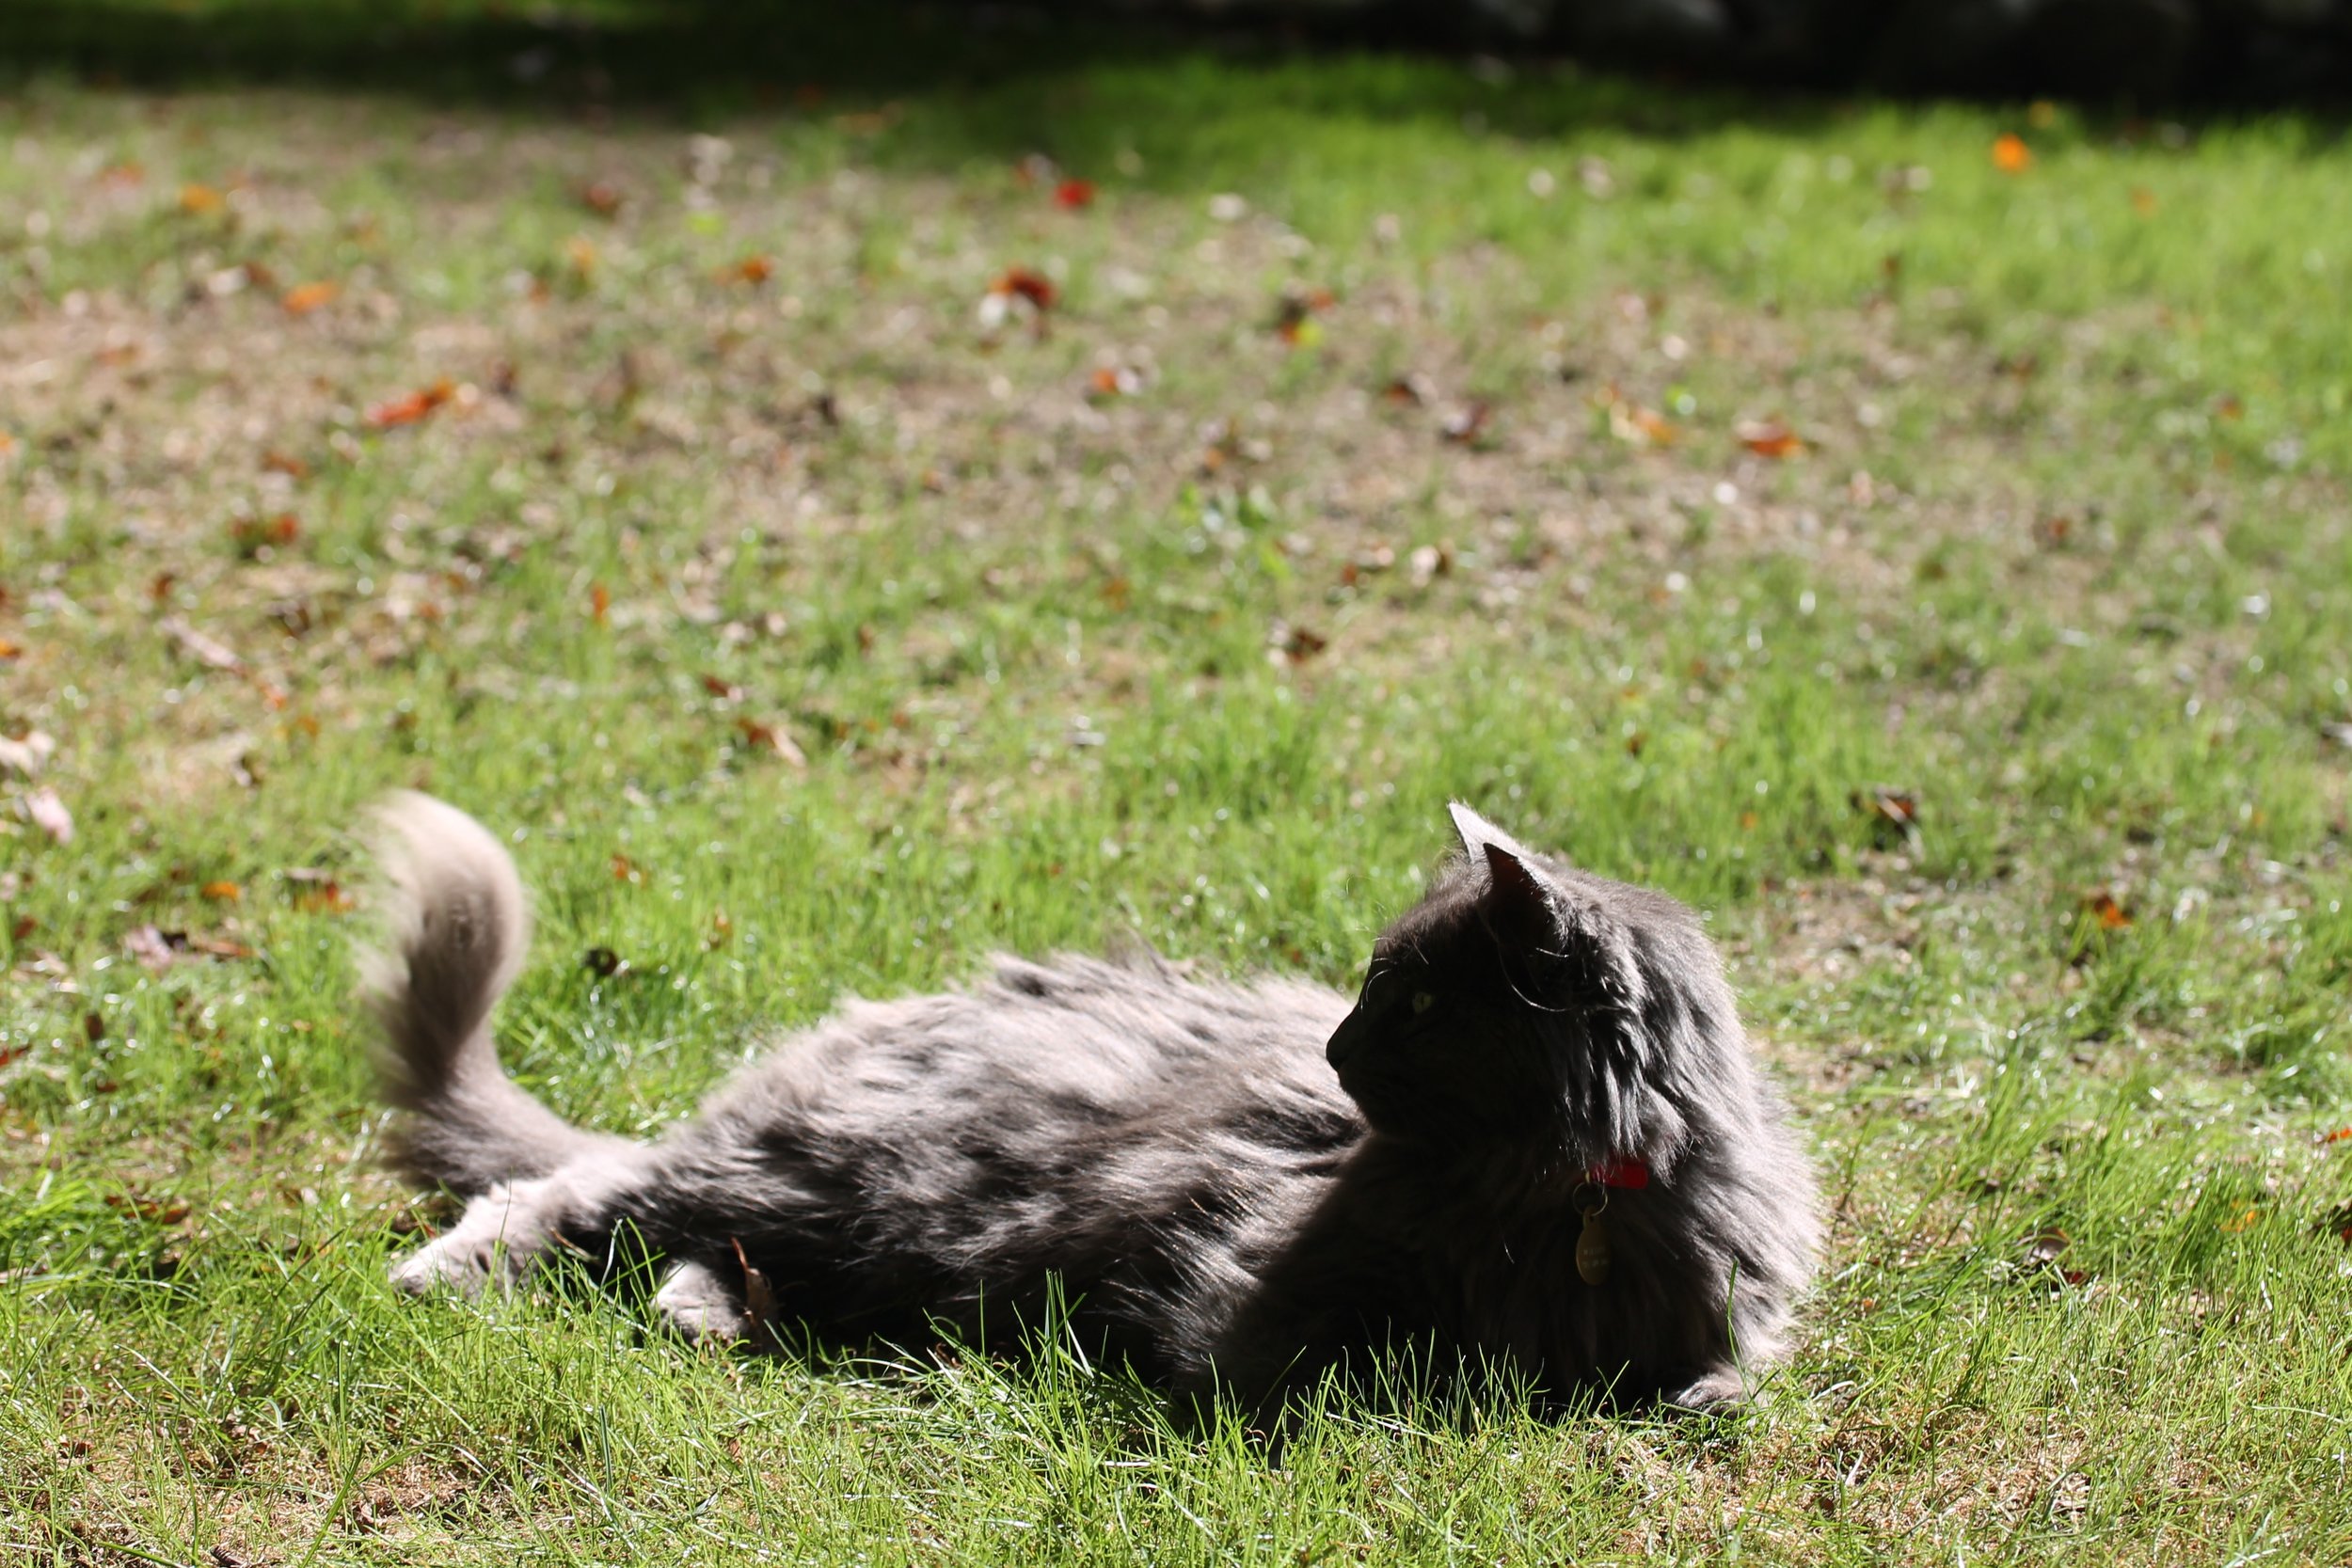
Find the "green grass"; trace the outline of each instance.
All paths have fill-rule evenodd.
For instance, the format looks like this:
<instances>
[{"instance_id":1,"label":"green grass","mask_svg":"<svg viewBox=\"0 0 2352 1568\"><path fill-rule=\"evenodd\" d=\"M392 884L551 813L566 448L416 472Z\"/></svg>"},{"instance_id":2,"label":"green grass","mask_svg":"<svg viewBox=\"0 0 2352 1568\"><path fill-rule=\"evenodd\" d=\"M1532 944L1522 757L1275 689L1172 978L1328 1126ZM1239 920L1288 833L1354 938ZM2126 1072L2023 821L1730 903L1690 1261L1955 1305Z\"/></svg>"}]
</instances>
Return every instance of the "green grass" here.
<instances>
[{"instance_id":1,"label":"green grass","mask_svg":"<svg viewBox=\"0 0 2352 1568\"><path fill-rule=\"evenodd\" d=\"M11 1562L939 1561L2341 1561L2352 1553L2352 1269L2347 1010L2352 596L2345 488L2352 154L2316 119L2139 125L2075 110L1765 102L1570 72L1215 47L1125 31L986 34L917 14L898 55L788 19L768 29L615 6L584 33L456 5L380 17L221 4L191 14L68 6L15 18L0 214L0 733L56 739L40 776L0 779L0 1559ZM1198 1433L1064 1349L1019 1370L939 1349L821 1368L690 1354L607 1302L557 1290L476 1308L394 1301L383 1264L434 1212L388 1183L350 996L359 814L393 784L429 786L511 832L540 908L540 947L501 1022L509 1066L566 1115L630 1132L658 1128L749 1051L842 998L950 984L988 953L1145 940L1214 971L1299 970L1343 985L1443 847L1450 796L1603 872L1658 882L1706 909L1823 1169L1833 1241L1801 1352L1756 1411L1719 1423L1331 1409L1276 1452L1232 1426ZM1057 281L1045 322L983 329L980 300L1015 265ZM415 424L378 430L367 411L447 377L455 395ZM1785 460L1749 451L1741 422L1778 420L1805 444ZM1283 297L1322 290L1296 345L1274 330ZM29 814L45 787L76 819L63 845ZM1915 836L1869 809L1880 790L1916 800ZM315 279L342 293L298 318L279 296ZM1056 207L1058 173L1096 182L1092 208ZM2022 174L1993 163L2004 131L2033 148ZM169 617L242 661L208 664Z\"/></svg>"}]
</instances>

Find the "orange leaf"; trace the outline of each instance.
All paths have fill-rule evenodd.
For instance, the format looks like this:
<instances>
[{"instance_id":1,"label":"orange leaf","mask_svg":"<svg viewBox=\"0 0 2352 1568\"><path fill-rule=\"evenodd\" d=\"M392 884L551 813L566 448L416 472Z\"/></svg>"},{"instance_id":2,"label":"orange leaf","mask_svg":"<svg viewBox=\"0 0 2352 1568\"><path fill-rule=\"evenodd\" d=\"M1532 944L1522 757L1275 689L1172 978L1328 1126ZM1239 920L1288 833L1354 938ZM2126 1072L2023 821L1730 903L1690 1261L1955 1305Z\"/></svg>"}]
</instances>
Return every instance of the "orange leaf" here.
<instances>
[{"instance_id":1,"label":"orange leaf","mask_svg":"<svg viewBox=\"0 0 2352 1568\"><path fill-rule=\"evenodd\" d=\"M611 856L611 869L614 879L640 884L644 879L642 871L624 854L616 852Z\"/></svg>"},{"instance_id":2,"label":"orange leaf","mask_svg":"<svg viewBox=\"0 0 2352 1568\"><path fill-rule=\"evenodd\" d=\"M305 315L323 308L340 295L341 284L330 280L319 280L301 284L291 289L282 296L281 305L291 314Z\"/></svg>"},{"instance_id":3,"label":"orange leaf","mask_svg":"<svg viewBox=\"0 0 2352 1568\"><path fill-rule=\"evenodd\" d=\"M2323 1145L2328 1145L2352 1140L2352 1126L2344 1126L2332 1131L2322 1135L2318 1141Z\"/></svg>"},{"instance_id":4,"label":"orange leaf","mask_svg":"<svg viewBox=\"0 0 2352 1568\"><path fill-rule=\"evenodd\" d=\"M296 907L306 912L333 915L347 913L356 907L356 900L333 879L329 879L307 889L295 898Z\"/></svg>"},{"instance_id":5,"label":"orange leaf","mask_svg":"<svg viewBox=\"0 0 2352 1568\"><path fill-rule=\"evenodd\" d=\"M1994 141L1992 150L1992 158L1996 169L2010 175L2021 174L2029 167L2033 160L2031 150L2022 138L2013 134L2005 133Z\"/></svg>"},{"instance_id":6,"label":"orange leaf","mask_svg":"<svg viewBox=\"0 0 2352 1568\"><path fill-rule=\"evenodd\" d=\"M222 210L225 205L225 198L219 190L207 184L191 182L183 185L179 194L179 204L183 211L192 214L209 214Z\"/></svg>"},{"instance_id":7,"label":"orange leaf","mask_svg":"<svg viewBox=\"0 0 2352 1568\"><path fill-rule=\"evenodd\" d=\"M1806 449L1804 440L1777 420L1742 421L1734 432L1743 446L1755 454L1777 460L1802 453Z\"/></svg>"},{"instance_id":8,"label":"orange leaf","mask_svg":"<svg viewBox=\"0 0 2352 1568\"><path fill-rule=\"evenodd\" d=\"M374 428L386 429L418 422L450 401L455 394L454 385L448 379L443 377L428 387L406 395L376 405L369 410L366 416L367 422Z\"/></svg>"},{"instance_id":9,"label":"orange leaf","mask_svg":"<svg viewBox=\"0 0 2352 1568\"><path fill-rule=\"evenodd\" d=\"M600 626L607 625L612 601L609 590L601 583L592 584L590 596L592 615L595 624Z\"/></svg>"},{"instance_id":10,"label":"orange leaf","mask_svg":"<svg viewBox=\"0 0 2352 1568\"><path fill-rule=\"evenodd\" d=\"M243 890L240 884L232 880L222 879L207 882L199 890L201 896L210 901L233 903L242 901Z\"/></svg>"},{"instance_id":11,"label":"orange leaf","mask_svg":"<svg viewBox=\"0 0 2352 1568\"><path fill-rule=\"evenodd\" d=\"M2103 890L2084 900L2085 911L2096 916L2101 928L2113 930L2128 927L2133 924L2133 917L2116 899L2110 892Z\"/></svg>"},{"instance_id":12,"label":"orange leaf","mask_svg":"<svg viewBox=\"0 0 2352 1568\"><path fill-rule=\"evenodd\" d=\"M762 255L746 256L723 270L722 279L755 285L765 283L773 276L774 264L771 259Z\"/></svg>"},{"instance_id":13,"label":"orange leaf","mask_svg":"<svg viewBox=\"0 0 2352 1568\"><path fill-rule=\"evenodd\" d=\"M0 660L11 660L21 657L24 652L22 645L6 639L0 639Z\"/></svg>"}]
</instances>

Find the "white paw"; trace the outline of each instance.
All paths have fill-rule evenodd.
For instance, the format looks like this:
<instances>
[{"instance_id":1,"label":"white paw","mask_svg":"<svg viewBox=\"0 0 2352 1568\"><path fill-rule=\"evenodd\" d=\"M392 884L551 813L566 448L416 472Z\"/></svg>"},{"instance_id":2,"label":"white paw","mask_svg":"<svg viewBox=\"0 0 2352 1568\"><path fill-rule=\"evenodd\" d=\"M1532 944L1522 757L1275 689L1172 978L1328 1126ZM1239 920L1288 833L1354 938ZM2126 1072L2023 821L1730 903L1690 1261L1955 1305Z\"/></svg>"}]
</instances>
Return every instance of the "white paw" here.
<instances>
[{"instance_id":1,"label":"white paw","mask_svg":"<svg viewBox=\"0 0 2352 1568\"><path fill-rule=\"evenodd\" d=\"M756 1326L744 1300L712 1270L691 1261L675 1267L654 1298L654 1304L676 1332L692 1343L730 1344L751 1338Z\"/></svg>"},{"instance_id":2,"label":"white paw","mask_svg":"<svg viewBox=\"0 0 2352 1568\"><path fill-rule=\"evenodd\" d=\"M445 1234L396 1261L390 1271L391 1284L407 1294L420 1295L447 1291L470 1299L478 1297L494 1282L502 1287L516 1283L544 1243L545 1230L534 1203L540 1182L496 1188L471 1201L456 1224Z\"/></svg>"}]
</instances>

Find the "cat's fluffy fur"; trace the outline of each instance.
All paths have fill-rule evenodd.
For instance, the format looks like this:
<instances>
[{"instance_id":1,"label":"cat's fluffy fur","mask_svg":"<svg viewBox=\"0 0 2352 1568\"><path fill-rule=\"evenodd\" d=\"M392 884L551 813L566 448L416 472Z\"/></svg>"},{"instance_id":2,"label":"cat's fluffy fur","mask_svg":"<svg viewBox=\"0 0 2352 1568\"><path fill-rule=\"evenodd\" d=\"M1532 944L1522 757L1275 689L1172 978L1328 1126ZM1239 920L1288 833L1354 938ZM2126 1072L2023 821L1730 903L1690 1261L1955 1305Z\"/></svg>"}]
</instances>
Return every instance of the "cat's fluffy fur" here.
<instances>
[{"instance_id":1,"label":"cat's fluffy fur","mask_svg":"<svg viewBox=\"0 0 2352 1568\"><path fill-rule=\"evenodd\" d=\"M1152 961L1002 960L971 990L849 1006L776 1045L653 1144L574 1130L516 1086L499 1068L489 1015L524 959L527 905L511 859L483 827L448 804L406 794L383 808L390 940L368 965L389 1099L404 1111L394 1162L414 1179L471 1199L456 1225L395 1266L404 1288L477 1290L562 1247L598 1266L633 1237L670 1271L656 1301L687 1334L733 1339L755 1333L746 1295L834 1341L917 1338L943 1324L971 1336L1038 1322L1057 1281L1079 1331L1165 1386L1269 1401L1334 1367L1363 1370L1386 1345L1417 1342L1564 1393L1581 1386L1703 1404L1730 1399L1780 1353L1816 1242L1812 1181L1774 1093L1757 1078L1716 952L1689 911L1663 895L1593 877L1530 851L1466 808L1453 808L1464 850L1378 941L1359 1000L1294 979L1202 984ZM1630 1160L1647 1171L1646 1188L1608 1192L1613 1271L1597 1286L1578 1275L1576 1192L1597 1166Z\"/></svg>"}]
</instances>

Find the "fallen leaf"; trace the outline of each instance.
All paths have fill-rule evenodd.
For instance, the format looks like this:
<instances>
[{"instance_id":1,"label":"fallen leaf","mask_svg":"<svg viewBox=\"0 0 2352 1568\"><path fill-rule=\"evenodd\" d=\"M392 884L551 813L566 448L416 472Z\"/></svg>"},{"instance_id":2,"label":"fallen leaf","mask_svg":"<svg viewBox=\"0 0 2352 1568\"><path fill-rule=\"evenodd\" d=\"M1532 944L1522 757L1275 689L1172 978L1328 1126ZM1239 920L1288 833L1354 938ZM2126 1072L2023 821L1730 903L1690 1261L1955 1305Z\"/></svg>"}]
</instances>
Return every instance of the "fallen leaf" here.
<instances>
[{"instance_id":1,"label":"fallen leaf","mask_svg":"<svg viewBox=\"0 0 2352 1568\"><path fill-rule=\"evenodd\" d=\"M727 944L731 939L733 930L732 921L723 909L713 910L708 932L706 936L704 944L707 949L715 950Z\"/></svg>"},{"instance_id":2,"label":"fallen leaf","mask_svg":"<svg viewBox=\"0 0 2352 1568\"><path fill-rule=\"evenodd\" d=\"M612 977L627 972L629 966L611 947L596 946L587 949L582 958L582 967L599 977Z\"/></svg>"},{"instance_id":3,"label":"fallen leaf","mask_svg":"<svg viewBox=\"0 0 2352 1568\"><path fill-rule=\"evenodd\" d=\"M806 768L807 757L782 724L764 723L745 717L736 720L736 728L748 745L755 749L771 752L794 768Z\"/></svg>"},{"instance_id":4,"label":"fallen leaf","mask_svg":"<svg viewBox=\"0 0 2352 1568\"><path fill-rule=\"evenodd\" d=\"M123 188L134 186L143 182L145 172L142 165L135 161L127 161L103 169L96 179L101 185Z\"/></svg>"},{"instance_id":5,"label":"fallen leaf","mask_svg":"<svg viewBox=\"0 0 2352 1568\"><path fill-rule=\"evenodd\" d=\"M333 915L348 913L357 907L355 898L334 879L329 878L307 887L295 896L296 909L309 913Z\"/></svg>"},{"instance_id":6,"label":"fallen leaf","mask_svg":"<svg viewBox=\"0 0 2352 1568\"><path fill-rule=\"evenodd\" d=\"M992 287L991 293L1003 297L1018 297L1025 300L1040 312L1050 309L1057 299L1057 291L1054 283L1042 274L1025 267L1012 267L1003 274Z\"/></svg>"},{"instance_id":7,"label":"fallen leaf","mask_svg":"<svg viewBox=\"0 0 2352 1568\"><path fill-rule=\"evenodd\" d=\"M2157 198L2152 191L2144 187L2134 187L2130 194L2130 201L2135 213L2143 218L2153 216L2158 208Z\"/></svg>"},{"instance_id":8,"label":"fallen leaf","mask_svg":"<svg viewBox=\"0 0 2352 1568\"><path fill-rule=\"evenodd\" d=\"M340 295L342 284L328 280L319 280L300 284L287 291L281 298L281 306L288 313L299 316L313 312L331 303Z\"/></svg>"},{"instance_id":9,"label":"fallen leaf","mask_svg":"<svg viewBox=\"0 0 2352 1568\"><path fill-rule=\"evenodd\" d=\"M1735 434L1745 448L1758 455L1777 460L1802 453L1805 449L1805 443L1786 426L1776 420L1748 420L1740 422L1735 428Z\"/></svg>"},{"instance_id":10,"label":"fallen leaf","mask_svg":"<svg viewBox=\"0 0 2352 1568\"><path fill-rule=\"evenodd\" d=\"M246 662L226 645L199 631L181 617L172 616L159 623L159 628L183 652L210 668L243 674L246 668Z\"/></svg>"},{"instance_id":11,"label":"fallen leaf","mask_svg":"<svg viewBox=\"0 0 2352 1568\"><path fill-rule=\"evenodd\" d=\"M1441 436L1446 441L1459 445L1474 445L1486 430L1491 412L1491 404L1483 399L1474 399L1446 416L1441 427Z\"/></svg>"},{"instance_id":12,"label":"fallen leaf","mask_svg":"<svg viewBox=\"0 0 2352 1568\"><path fill-rule=\"evenodd\" d=\"M291 513L282 513L271 518L240 518L231 525L231 538L239 553L249 559L267 546L292 545L299 538L300 527L298 519Z\"/></svg>"},{"instance_id":13,"label":"fallen leaf","mask_svg":"<svg viewBox=\"0 0 2352 1568\"><path fill-rule=\"evenodd\" d=\"M2131 915L2107 890L2102 890L2083 899L2083 907L2086 911L2095 916L2101 928L2111 930L2128 927L2134 923Z\"/></svg>"},{"instance_id":14,"label":"fallen leaf","mask_svg":"<svg viewBox=\"0 0 2352 1568\"><path fill-rule=\"evenodd\" d=\"M22 657L24 650L21 644L0 638L0 660L12 660Z\"/></svg>"},{"instance_id":15,"label":"fallen leaf","mask_svg":"<svg viewBox=\"0 0 2352 1568\"><path fill-rule=\"evenodd\" d=\"M24 796L24 808L30 820L48 833L56 844L63 845L72 842L75 831L72 816L54 788L42 785Z\"/></svg>"},{"instance_id":16,"label":"fallen leaf","mask_svg":"<svg viewBox=\"0 0 2352 1568\"><path fill-rule=\"evenodd\" d=\"M779 1316L779 1308L772 1287L762 1271L750 1264L739 1241L730 1238L742 1275L745 1314L751 1338L771 1333L771 1323Z\"/></svg>"},{"instance_id":17,"label":"fallen leaf","mask_svg":"<svg viewBox=\"0 0 2352 1568\"><path fill-rule=\"evenodd\" d=\"M199 894L206 900L215 902L234 903L241 902L244 891L242 885L232 880L219 879L207 882L200 887Z\"/></svg>"},{"instance_id":18,"label":"fallen leaf","mask_svg":"<svg viewBox=\"0 0 2352 1568\"><path fill-rule=\"evenodd\" d=\"M443 377L426 388L373 406L365 416L368 423L377 429L388 429L418 422L450 402L455 394L454 383Z\"/></svg>"},{"instance_id":19,"label":"fallen leaf","mask_svg":"<svg viewBox=\"0 0 2352 1568\"><path fill-rule=\"evenodd\" d=\"M627 855L616 852L610 857L611 871L614 879L634 884L642 884L644 879L644 874Z\"/></svg>"},{"instance_id":20,"label":"fallen leaf","mask_svg":"<svg viewBox=\"0 0 2352 1568\"><path fill-rule=\"evenodd\" d=\"M2257 1205L2250 1205L2240 1212L2220 1222L2219 1227L2224 1233L2238 1234L2249 1229L2263 1218L2263 1210Z\"/></svg>"},{"instance_id":21,"label":"fallen leaf","mask_svg":"<svg viewBox=\"0 0 2352 1568\"><path fill-rule=\"evenodd\" d=\"M203 214L218 212L225 207L225 198L219 190L207 184L192 182L183 185L179 193L179 204L183 211L192 214Z\"/></svg>"},{"instance_id":22,"label":"fallen leaf","mask_svg":"<svg viewBox=\"0 0 2352 1568\"><path fill-rule=\"evenodd\" d=\"M1096 188L1092 182L1081 179L1072 178L1061 181L1056 187L1054 198L1057 206L1067 210L1080 210L1089 207L1095 199Z\"/></svg>"},{"instance_id":23,"label":"fallen leaf","mask_svg":"<svg viewBox=\"0 0 2352 1568\"><path fill-rule=\"evenodd\" d=\"M1278 655L1295 665L1303 664L1328 647L1328 639L1306 626L1294 626L1279 620L1274 623L1270 641Z\"/></svg>"},{"instance_id":24,"label":"fallen leaf","mask_svg":"<svg viewBox=\"0 0 2352 1568\"><path fill-rule=\"evenodd\" d=\"M1381 394L1384 401L1399 406L1421 406L1434 400L1435 390L1425 376L1409 373L1392 378L1382 388Z\"/></svg>"},{"instance_id":25,"label":"fallen leaf","mask_svg":"<svg viewBox=\"0 0 2352 1568\"><path fill-rule=\"evenodd\" d=\"M1855 807L1869 816L1875 832L1888 847L1898 840L1906 847L1916 847L1920 838L1918 801L1913 792L1893 787L1874 785L1865 790L1856 791L1850 798Z\"/></svg>"},{"instance_id":26,"label":"fallen leaf","mask_svg":"<svg viewBox=\"0 0 2352 1568\"><path fill-rule=\"evenodd\" d=\"M624 203L624 195L617 186L609 182L597 180L581 186L578 193L581 205L600 216L610 218L618 214Z\"/></svg>"},{"instance_id":27,"label":"fallen leaf","mask_svg":"<svg viewBox=\"0 0 2352 1568\"><path fill-rule=\"evenodd\" d=\"M264 454L262 465L264 471L282 474L298 481L308 478L310 471L309 465L300 459L281 451L274 450Z\"/></svg>"},{"instance_id":28,"label":"fallen leaf","mask_svg":"<svg viewBox=\"0 0 2352 1568\"><path fill-rule=\"evenodd\" d=\"M2014 134L2005 133L1994 140L1992 150L1992 159L1995 167L2004 173L2011 175L2021 174L2029 167L2033 160L2033 154L2026 142Z\"/></svg>"},{"instance_id":29,"label":"fallen leaf","mask_svg":"<svg viewBox=\"0 0 2352 1568\"><path fill-rule=\"evenodd\" d=\"M1132 395L1140 389L1143 380L1138 372L1124 366L1103 366L1096 369L1089 376L1089 395L1101 400Z\"/></svg>"},{"instance_id":30,"label":"fallen leaf","mask_svg":"<svg viewBox=\"0 0 2352 1568\"><path fill-rule=\"evenodd\" d=\"M768 256L753 255L741 259L723 269L720 275L723 280L756 285L768 282L774 273L774 263Z\"/></svg>"},{"instance_id":31,"label":"fallen leaf","mask_svg":"<svg viewBox=\"0 0 2352 1568\"><path fill-rule=\"evenodd\" d=\"M601 582L591 585L590 597L590 607L594 623L599 626L607 626L612 600L609 590Z\"/></svg>"},{"instance_id":32,"label":"fallen leaf","mask_svg":"<svg viewBox=\"0 0 2352 1568\"><path fill-rule=\"evenodd\" d=\"M103 1200L106 1206L120 1212L132 1213L142 1219L167 1225L178 1224L188 1217L192 1208L187 1202L171 1202L137 1195L107 1194Z\"/></svg>"},{"instance_id":33,"label":"fallen leaf","mask_svg":"<svg viewBox=\"0 0 2352 1568\"><path fill-rule=\"evenodd\" d=\"M36 729L27 731L22 737L0 736L0 768L29 777L38 773L54 752L56 745L55 739L44 732Z\"/></svg>"},{"instance_id":34,"label":"fallen leaf","mask_svg":"<svg viewBox=\"0 0 2352 1568\"><path fill-rule=\"evenodd\" d=\"M2344 1126L2320 1135L2317 1141L2323 1146L2330 1145L2352 1140L2352 1126Z\"/></svg>"},{"instance_id":35,"label":"fallen leaf","mask_svg":"<svg viewBox=\"0 0 2352 1568\"><path fill-rule=\"evenodd\" d=\"M2071 1245L2071 1238L2062 1228L2054 1226L2042 1227L2026 1238L2022 1244L2024 1259L2027 1263L2045 1264L2053 1261Z\"/></svg>"},{"instance_id":36,"label":"fallen leaf","mask_svg":"<svg viewBox=\"0 0 2352 1568\"><path fill-rule=\"evenodd\" d=\"M1308 290L1293 287L1285 292L1278 307L1273 329L1284 342L1294 347L1310 346L1320 341L1321 331L1312 317L1332 308L1337 299L1327 289Z\"/></svg>"},{"instance_id":37,"label":"fallen leaf","mask_svg":"<svg viewBox=\"0 0 2352 1568\"><path fill-rule=\"evenodd\" d=\"M707 673L700 677L700 682L707 693L723 702L735 703L741 701L746 693L742 688L716 674Z\"/></svg>"},{"instance_id":38,"label":"fallen leaf","mask_svg":"<svg viewBox=\"0 0 2352 1568\"><path fill-rule=\"evenodd\" d=\"M135 928L127 934L124 940L125 948L137 962L151 973L161 974L169 968L175 960L174 949L155 926L147 925Z\"/></svg>"}]
</instances>

